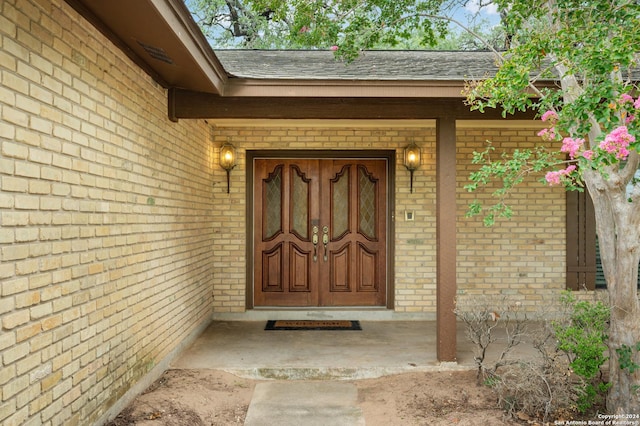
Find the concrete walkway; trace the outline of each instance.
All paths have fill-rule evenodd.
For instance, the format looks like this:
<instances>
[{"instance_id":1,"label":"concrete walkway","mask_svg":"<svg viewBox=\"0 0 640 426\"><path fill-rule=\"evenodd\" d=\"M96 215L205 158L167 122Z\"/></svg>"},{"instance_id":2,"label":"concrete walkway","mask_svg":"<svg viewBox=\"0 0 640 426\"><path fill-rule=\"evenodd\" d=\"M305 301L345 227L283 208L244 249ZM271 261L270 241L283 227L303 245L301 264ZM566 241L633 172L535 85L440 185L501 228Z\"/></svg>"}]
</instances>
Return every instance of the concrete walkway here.
<instances>
[{"instance_id":1,"label":"concrete walkway","mask_svg":"<svg viewBox=\"0 0 640 426\"><path fill-rule=\"evenodd\" d=\"M295 382L273 382L261 383L256 386L245 420L245 426L351 426L363 426L365 423L362 411L357 405L357 389L354 384L331 381L311 381Z\"/></svg>"},{"instance_id":2,"label":"concrete walkway","mask_svg":"<svg viewBox=\"0 0 640 426\"><path fill-rule=\"evenodd\" d=\"M473 346L466 338L464 327L459 325L457 333L457 363L438 363L436 356L436 322L412 321L361 321L362 331L264 331L265 322L233 321L216 321L211 324L199 338L172 363L171 368L184 369L219 369L242 377L275 380L257 384L246 418L246 426L291 425L363 425L364 421L357 405L357 392L355 385L335 380L372 378L411 371L436 371L474 369ZM515 356L531 356L531 346L525 343L517 348ZM493 352L501 348L499 342Z\"/></svg>"}]
</instances>

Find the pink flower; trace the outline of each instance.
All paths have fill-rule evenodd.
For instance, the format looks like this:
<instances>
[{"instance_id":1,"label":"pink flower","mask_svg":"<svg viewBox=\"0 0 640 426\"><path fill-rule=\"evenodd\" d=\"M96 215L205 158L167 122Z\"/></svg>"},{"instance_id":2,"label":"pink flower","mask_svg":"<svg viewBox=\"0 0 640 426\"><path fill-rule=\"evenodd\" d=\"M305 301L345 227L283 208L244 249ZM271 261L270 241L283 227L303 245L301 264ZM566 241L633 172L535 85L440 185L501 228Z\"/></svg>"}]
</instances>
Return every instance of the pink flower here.
<instances>
[{"instance_id":1,"label":"pink flower","mask_svg":"<svg viewBox=\"0 0 640 426\"><path fill-rule=\"evenodd\" d=\"M633 103L635 109L640 109L640 97L638 97L634 103L634 105Z\"/></svg>"},{"instance_id":2,"label":"pink flower","mask_svg":"<svg viewBox=\"0 0 640 426\"><path fill-rule=\"evenodd\" d=\"M559 171L551 171L547 173L546 172L545 179L549 185L556 185L560 184L560 176L561 176Z\"/></svg>"},{"instance_id":3,"label":"pink flower","mask_svg":"<svg viewBox=\"0 0 640 426\"><path fill-rule=\"evenodd\" d=\"M585 150L582 154L582 156L588 160L590 160L592 159L594 155L594 151L590 150Z\"/></svg>"},{"instance_id":4,"label":"pink flower","mask_svg":"<svg viewBox=\"0 0 640 426\"><path fill-rule=\"evenodd\" d=\"M336 45L334 45L330 47L330 50L332 51L336 51L340 48Z\"/></svg>"},{"instance_id":5,"label":"pink flower","mask_svg":"<svg viewBox=\"0 0 640 426\"><path fill-rule=\"evenodd\" d=\"M607 153L615 155L616 158L622 160L626 159L629 154L628 146L635 141L635 137L627 132L628 130L626 126L619 126L606 136L604 140L598 146Z\"/></svg>"},{"instance_id":6,"label":"pink flower","mask_svg":"<svg viewBox=\"0 0 640 426\"><path fill-rule=\"evenodd\" d=\"M555 128L552 127L548 129L544 129L537 133L537 135L541 137L543 140L548 141L552 141L556 139L556 137Z\"/></svg>"},{"instance_id":7,"label":"pink flower","mask_svg":"<svg viewBox=\"0 0 640 426\"><path fill-rule=\"evenodd\" d=\"M299 33L305 33L309 32L309 27L305 26L302 26L299 31Z\"/></svg>"},{"instance_id":8,"label":"pink flower","mask_svg":"<svg viewBox=\"0 0 640 426\"><path fill-rule=\"evenodd\" d=\"M586 140L579 138L574 139L569 137L563 138L563 144L561 148L561 152L568 153L570 158L573 159L575 158L577 152L581 149Z\"/></svg>"},{"instance_id":9,"label":"pink flower","mask_svg":"<svg viewBox=\"0 0 640 426\"><path fill-rule=\"evenodd\" d=\"M632 96L628 94L622 94L620 97L619 103L622 104L629 103L633 103L634 101Z\"/></svg>"},{"instance_id":10,"label":"pink flower","mask_svg":"<svg viewBox=\"0 0 640 426\"><path fill-rule=\"evenodd\" d=\"M621 160L626 160L630 152L629 151L627 148L623 148L621 147L615 157Z\"/></svg>"},{"instance_id":11,"label":"pink flower","mask_svg":"<svg viewBox=\"0 0 640 426\"><path fill-rule=\"evenodd\" d=\"M561 179L563 176L567 176L578 168L574 165L570 165L565 169L555 171L551 171L545 174L545 179L550 186L557 185L561 183Z\"/></svg>"},{"instance_id":12,"label":"pink flower","mask_svg":"<svg viewBox=\"0 0 640 426\"><path fill-rule=\"evenodd\" d=\"M556 112L552 110L548 110L542 115L541 120L544 122L550 120L553 122L557 121L558 117L557 113Z\"/></svg>"}]
</instances>

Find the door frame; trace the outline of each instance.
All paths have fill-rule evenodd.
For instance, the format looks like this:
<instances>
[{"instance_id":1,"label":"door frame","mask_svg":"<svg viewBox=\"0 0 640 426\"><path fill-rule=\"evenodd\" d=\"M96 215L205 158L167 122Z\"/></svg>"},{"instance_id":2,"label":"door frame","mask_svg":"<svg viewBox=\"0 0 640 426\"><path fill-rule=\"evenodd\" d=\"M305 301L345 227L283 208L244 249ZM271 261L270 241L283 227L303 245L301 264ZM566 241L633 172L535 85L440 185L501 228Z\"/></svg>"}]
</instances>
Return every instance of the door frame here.
<instances>
[{"instance_id":1,"label":"door frame","mask_svg":"<svg viewBox=\"0 0 640 426\"><path fill-rule=\"evenodd\" d=\"M320 159L352 159L356 158L365 159L386 159L388 164L387 177L387 240L387 249L386 268L387 272L386 293L386 309L393 309L395 300L395 272L394 268L395 250L395 230L394 226L395 210L395 185L396 151L392 150L246 150L246 233L247 237L246 252L246 288L245 309L254 309L254 270L253 266L254 262L254 225L254 160L262 158L303 159L311 158ZM304 310L320 309L311 307Z\"/></svg>"}]
</instances>

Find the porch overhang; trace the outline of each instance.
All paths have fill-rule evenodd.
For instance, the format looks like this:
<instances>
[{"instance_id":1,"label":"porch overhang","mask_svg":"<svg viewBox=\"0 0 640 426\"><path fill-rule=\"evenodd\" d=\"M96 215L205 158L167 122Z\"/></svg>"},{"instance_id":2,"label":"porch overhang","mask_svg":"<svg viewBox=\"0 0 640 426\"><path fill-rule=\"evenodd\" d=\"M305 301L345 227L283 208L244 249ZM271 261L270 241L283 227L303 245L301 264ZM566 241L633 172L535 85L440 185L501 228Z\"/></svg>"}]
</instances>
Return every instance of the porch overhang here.
<instances>
[{"instance_id":1,"label":"porch overhang","mask_svg":"<svg viewBox=\"0 0 640 426\"><path fill-rule=\"evenodd\" d=\"M483 113L472 111L460 98L446 97L320 97L316 96L302 97L273 96L268 98L243 96L229 97L180 89L171 89L169 93L169 116L170 120L187 119L313 119L436 119L442 117L452 117L456 119L473 119L496 120L505 118L499 110L489 109ZM528 111L506 116L511 119L530 120L535 116L533 112Z\"/></svg>"}]
</instances>

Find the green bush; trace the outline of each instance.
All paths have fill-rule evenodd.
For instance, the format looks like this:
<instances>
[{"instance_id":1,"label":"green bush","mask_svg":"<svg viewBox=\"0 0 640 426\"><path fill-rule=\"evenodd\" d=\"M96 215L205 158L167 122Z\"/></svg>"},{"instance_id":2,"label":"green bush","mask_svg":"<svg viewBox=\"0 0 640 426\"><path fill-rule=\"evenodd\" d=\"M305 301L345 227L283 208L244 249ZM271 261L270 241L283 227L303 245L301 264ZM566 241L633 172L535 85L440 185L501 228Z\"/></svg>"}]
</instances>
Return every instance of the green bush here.
<instances>
[{"instance_id":1,"label":"green bush","mask_svg":"<svg viewBox=\"0 0 640 426\"><path fill-rule=\"evenodd\" d=\"M640 369L640 365L635 362L634 358L638 352L640 354L640 342L637 342L633 347L623 344L615 350L618 355L619 368L626 371L629 375L633 374ZM640 386L634 384L631 391L637 395L640 394Z\"/></svg>"},{"instance_id":2,"label":"green bush","mask_svg":"<svg viewBox=\"0 0 640 426\"><path fill-rule=\"evenodd\" d=\"M610 314L609 307L599 301L577 301L571 292L564 292L560 298L568 314L565 320L553 322L554 333L557 340L557 348L568 356L572 371L581 379L581 383L578 387L579 396L577 402L577 407L580 412L585 412L603 399L609 387L608 383L604 382L601 367L608 359L606 355L608 334L608 325Z\"/></svg>"}]
</instances>

